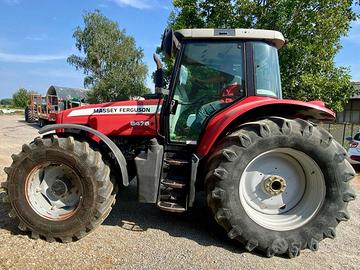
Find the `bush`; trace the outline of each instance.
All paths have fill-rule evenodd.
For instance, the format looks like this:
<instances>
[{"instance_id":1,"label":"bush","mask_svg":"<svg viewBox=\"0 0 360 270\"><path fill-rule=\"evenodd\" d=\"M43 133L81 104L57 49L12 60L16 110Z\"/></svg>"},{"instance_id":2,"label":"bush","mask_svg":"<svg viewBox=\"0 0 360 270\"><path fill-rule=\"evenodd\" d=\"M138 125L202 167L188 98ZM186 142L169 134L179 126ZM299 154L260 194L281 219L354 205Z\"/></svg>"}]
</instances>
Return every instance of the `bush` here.
<instances>
[{"instance_id":1,"label":"bush","mask_svg":"<svg viewBox=\"0 0 360 270\"><path fill-rule=\"evenodd\" d=\"M18 91L13 94L13 99L12 97L13 102L13 106L19 108L24 108L28 105L31 93L32 95L35 92L27 90L23 88L20 88Z\"/></svg>"},{"instance_id":2,"label":"bush","mask_svg":"<svg viewBox=\"0 0 360 270\"><path fill-rule=\"evenodd\" d=\"M11 106L13 104L13 100L11 98L8 98L0 100L0 105L9 106Z\"/></svg>"}]
</instances>

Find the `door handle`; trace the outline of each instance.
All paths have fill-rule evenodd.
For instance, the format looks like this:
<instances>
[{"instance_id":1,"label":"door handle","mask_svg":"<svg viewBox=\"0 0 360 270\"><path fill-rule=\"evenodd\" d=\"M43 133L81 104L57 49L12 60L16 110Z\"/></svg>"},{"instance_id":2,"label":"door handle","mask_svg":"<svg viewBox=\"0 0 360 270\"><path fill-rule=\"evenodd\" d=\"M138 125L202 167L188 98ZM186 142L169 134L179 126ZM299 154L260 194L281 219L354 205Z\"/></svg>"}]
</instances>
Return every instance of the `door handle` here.
<instances>
[{"instance_id":1,"label":"door handle","mask_svg":"<svg viewBox=\"0 0 360 270\"><path fill-rule=\"evenodd\" d=\"M170 108L170 114L175 114L176 112L177 107L178 105L178 101L174 99L171 101Z\"/></svg>"}]
</instances>

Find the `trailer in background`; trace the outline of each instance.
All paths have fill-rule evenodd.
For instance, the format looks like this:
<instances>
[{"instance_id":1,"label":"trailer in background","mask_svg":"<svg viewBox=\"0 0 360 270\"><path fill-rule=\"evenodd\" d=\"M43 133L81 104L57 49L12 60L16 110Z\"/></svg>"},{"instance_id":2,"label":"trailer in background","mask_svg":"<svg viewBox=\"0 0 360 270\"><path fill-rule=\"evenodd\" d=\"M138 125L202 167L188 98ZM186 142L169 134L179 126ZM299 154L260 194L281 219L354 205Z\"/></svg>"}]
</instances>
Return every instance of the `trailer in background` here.
<instances>
[{"instance_id":1,"label":"trailer in background","mask_svg":"<svg viewBox=\"0 0 360 270\"><path fill-rule=\"evenodd\" d=\"M50 123L55 123L56 119L56 114L64 110L72 108L81 106L85 104L84 102L86 97L86 90L82 89L61 87L57 86L50 86L47 92L46 96L37 95L31 95L29 105L26 109L25 114L25 120L28 122L33 122L37 121L40 127L42 127Z\"/></svg>"},{"instance_id":2,"label":"trailer in background","mask_svg":"<svg viewBox=\"0 0 360 270\"><path fill-rule=\"evenodd\" d=\"M25 117L25 121L30 123L38 120L37 115L37 109L39 101L41 104L41 95L37 94L31 94L30 97L28 105L25 109L25 113L24 111Z\"/></svg>"},{"instance_id":3,"label":"trailer in background","mask_svg":"<svg viewBox=\"0 0 360 270\"><path fill-rule=\"evenodd\" d=\"M37 109L37 113L38 123L40 127L42 127L50 123L55 123L56 119L56 114L61 111L59 110L58 109L59 100L57 96L51 95L46 95L45 97L41 97L41 101L38 104Z\"/></svg>"}]
</instances>

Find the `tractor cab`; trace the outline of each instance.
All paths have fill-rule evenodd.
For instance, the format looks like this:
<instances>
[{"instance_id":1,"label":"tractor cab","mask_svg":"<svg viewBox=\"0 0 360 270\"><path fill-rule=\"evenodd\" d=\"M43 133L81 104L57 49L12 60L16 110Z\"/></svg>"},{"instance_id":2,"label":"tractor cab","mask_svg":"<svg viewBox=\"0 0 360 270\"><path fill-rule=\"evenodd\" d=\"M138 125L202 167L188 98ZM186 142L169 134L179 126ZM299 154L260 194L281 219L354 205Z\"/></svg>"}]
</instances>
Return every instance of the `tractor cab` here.
<instances>
[{"instance_id":1,"label":"tractor cab","mask_svg":"<svg viewBox=\"0 0 360 270\"><path fill-rule=\"evenodd\" d=\"M166 57L176 54L176 62L169 87L170 89L167 106L169 117L165 119L167 128L166 132L170 142L196 144L207 121L213 115L227 107L249 96L265 96L275 98L282 98L279 63L277 50L282 47L285 41L283 35L277 31L249 29L229 29L225 30L213 29L186 29L177 31L166 30L163 36L162 50Z\"/></svg>"}]
</instances>

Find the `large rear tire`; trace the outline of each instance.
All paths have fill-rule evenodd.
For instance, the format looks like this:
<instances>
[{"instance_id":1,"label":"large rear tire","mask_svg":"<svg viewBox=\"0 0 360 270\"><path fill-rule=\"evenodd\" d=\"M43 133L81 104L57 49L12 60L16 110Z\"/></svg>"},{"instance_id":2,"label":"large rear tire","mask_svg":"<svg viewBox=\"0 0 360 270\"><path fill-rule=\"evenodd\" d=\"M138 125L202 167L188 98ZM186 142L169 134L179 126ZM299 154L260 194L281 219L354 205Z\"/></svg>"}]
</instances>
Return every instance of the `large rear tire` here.
<instances>
[{"instance_id":1,"label":"large rear tire","mask_svg":"<svg viewBox=\"0 0 360 270\"><path fill-rule=\"evenodd\" d=\"M110 178L110 169L103 161L100 152L93 150L87 142L79 142L72 137L62 138L53 135L51 138L38 138L28 145L24 145L21 153L12 156L13 162L11 166L5 169L8 176L5 186L7 193L7 200L11 205L12 209L9 216L18 220L20 230L30 232L32 238L36 239L40 237L50 242L54 241L69 242L82 238L101 224L110 212L115 200L114 188Z\"/></svg>"},{"instance_id":2,"label":"large rear tire","mask_svg":"<svg viewBox=\"0 0 360 270\"><path fill-rule=\"evenodd\" d=\"M349 186L349 182L356 174L346 159L346 152L332 137L328 132L304 120L292 120L275 117L271 118L242 125L240 129L228 135L218 143L209 159L208 172L206 178L206 187L208 204L214 215L216 220L227 232L229 237L243 243L249 252L256 248L264 252L268 257L285 253L292 257L299 256L300 250L308 248L314 251L318 249L318 243L324 238L335 238L335 228L340 221L345 221L349 219L347 208L348 202L355 199L355 195Z\"/></svg>"},{"instance_id":3,"label":"large rear tire","mask_svg":"<svg viewBox=\"0 0 360 270\"><path fill-rule=\"evenodd\" d=\"M35 121L35 116L33 110L32 111L31 107L27 106L25 109L25 113L24 111L25 117L25 121L29 123L31 123Z\"/></svg>"}]
</instances>

